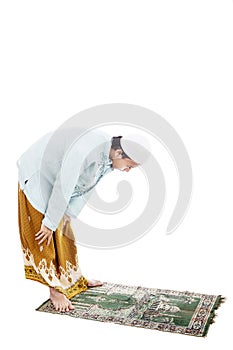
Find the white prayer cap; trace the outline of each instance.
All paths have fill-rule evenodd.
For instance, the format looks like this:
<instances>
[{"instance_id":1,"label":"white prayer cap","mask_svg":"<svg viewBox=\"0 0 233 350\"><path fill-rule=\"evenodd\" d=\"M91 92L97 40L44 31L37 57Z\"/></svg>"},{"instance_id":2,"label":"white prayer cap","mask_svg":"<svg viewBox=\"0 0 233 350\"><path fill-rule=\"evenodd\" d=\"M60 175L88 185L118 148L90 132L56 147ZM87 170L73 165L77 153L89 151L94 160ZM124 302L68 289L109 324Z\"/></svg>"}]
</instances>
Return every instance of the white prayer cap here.
<instances>
[{"instance_id":1,"label":"white prayer cap","mask_svg":"<svg viewBox=\"0 0 233 350\"><path fill-rule=\"evenodd\" d=\"M128 134L124 136L120 139L120 143L124 152L124 157L127 157L131 159L140 164L141 164L145 163L148 158L150 154L151 149L149 140L141 134L137 134L136 133L132 134Z\"/></svg>"}]
</instances>

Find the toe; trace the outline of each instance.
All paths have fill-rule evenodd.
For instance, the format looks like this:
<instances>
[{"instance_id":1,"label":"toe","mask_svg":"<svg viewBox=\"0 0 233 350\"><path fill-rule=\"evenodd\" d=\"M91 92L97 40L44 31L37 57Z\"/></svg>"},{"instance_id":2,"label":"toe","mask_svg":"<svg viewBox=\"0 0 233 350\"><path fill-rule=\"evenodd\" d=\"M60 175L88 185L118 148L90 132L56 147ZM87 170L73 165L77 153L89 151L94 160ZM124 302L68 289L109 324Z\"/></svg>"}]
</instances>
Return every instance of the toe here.
<instances>
[{"instance_id":1,"label":"toe","mask_svg":"<svg viewBox=\"0 0 233 350\"><path fill-rule=\"evenodd\" d=\"M98 280L89 280L88 282L88 286L91 286L89 287L94 286L99 286L103 285L103 282L102 282Z\"/></svg>"},{"instance_id":2,"label":"toe","mask_svg":"<svg viewBox=\"0 0 233 350\"><path fill-rule=\"evenodd\" d=\"M69 305L69 309L72 310L74 310L75 309L73 305L72 304L71 302Z\"/></svg>"}]
</instances>

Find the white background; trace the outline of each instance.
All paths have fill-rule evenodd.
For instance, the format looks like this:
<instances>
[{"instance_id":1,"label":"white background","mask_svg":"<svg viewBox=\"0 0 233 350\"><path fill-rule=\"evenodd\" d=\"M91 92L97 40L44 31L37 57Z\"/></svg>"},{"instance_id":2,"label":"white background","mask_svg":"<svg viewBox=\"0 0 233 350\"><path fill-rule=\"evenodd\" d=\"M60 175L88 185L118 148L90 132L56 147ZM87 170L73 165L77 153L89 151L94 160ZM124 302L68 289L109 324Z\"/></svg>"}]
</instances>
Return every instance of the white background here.
<instances>
[{"instance_id":1,"label":"white background","mask_svg":"<svg viewBox=\"0 0 233 350\"><path fill-rule=\"evenodd\" d=\"M1 342L6 341L5 348L11 348L16 340L18 348L29 349L54 348L59 349L88 348L114 349L125 348L140 349L144 347L205 350L220 347L224 342L226 350L232 348L232 201L232 111L233 53L232 49L233 29L233 1L218 0L108 1L9 1L1 2L0 15L1 51L1 249L1 319L3 323ZM194 180L192 202L184 221L172 235L168 236L164 233L171 211L165 209L164 214L154 229L135 243L123 248L106 251L78 247L80 266L85 277L118 283L223 295L228 298L218 311L216 323L211 326L207 338L201 339L187 336L49 314L34 311L48 296L47 288L35 282L25 280L18 230L17 213L17 176L16 161L23 151L38 138L80 111L96 105L115 102L132 103L154 110L172 124L184 141L192 161ZM174 166L168 162L166 174ZM178 179L173 177L175 188ZM172 179L168 177L170 188Z\"/></svg>"}]
</instances>

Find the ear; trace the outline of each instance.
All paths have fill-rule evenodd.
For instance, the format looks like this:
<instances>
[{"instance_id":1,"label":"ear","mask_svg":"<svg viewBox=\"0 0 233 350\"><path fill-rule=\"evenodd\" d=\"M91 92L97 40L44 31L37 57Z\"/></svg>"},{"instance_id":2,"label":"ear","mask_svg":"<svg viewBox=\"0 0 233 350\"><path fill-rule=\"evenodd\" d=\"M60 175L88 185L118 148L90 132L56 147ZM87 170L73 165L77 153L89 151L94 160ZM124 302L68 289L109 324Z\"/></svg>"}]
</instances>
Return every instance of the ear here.
<instances>
[{"instance_id":1,"label":"ear","mask_svg":"<svg viewBox=\"0 0 233 350\"><path fill-rule=\"evenodd\" d=\"M122 152L124 152L120 149L115 149L117 150L111 149L111 158L113 159L120 158L118 159L122 158Z\"/></svg>"}]
</instances>

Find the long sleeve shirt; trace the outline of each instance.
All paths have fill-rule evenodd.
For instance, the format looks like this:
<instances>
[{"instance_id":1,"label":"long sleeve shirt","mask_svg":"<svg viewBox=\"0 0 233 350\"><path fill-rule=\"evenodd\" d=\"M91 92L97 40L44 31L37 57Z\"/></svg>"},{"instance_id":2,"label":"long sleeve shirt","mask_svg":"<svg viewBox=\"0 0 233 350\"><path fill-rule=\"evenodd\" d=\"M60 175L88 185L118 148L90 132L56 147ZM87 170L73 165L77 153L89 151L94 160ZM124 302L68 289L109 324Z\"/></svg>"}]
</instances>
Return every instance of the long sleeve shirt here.
<instances>
[{"instance_id":1,"label":"long sleeve shirt","mask_svg":"<svg viewBox=\"0 0 233 350\"><path fill-rule=\"evenodd\" d=\"M68 128L46 134L33 144L17 161L18 171L18 178L20 187L24 192L30 203L40 212L44 214L42 223L53 231L57 228L64 214L73 217L77 217L91 195L92 191L103 176L113 171L112 162L109 156L111 145L111 136L99 130L91 130L82 135L77 128L68 129Z\"/></svg>"}]
</instances>

